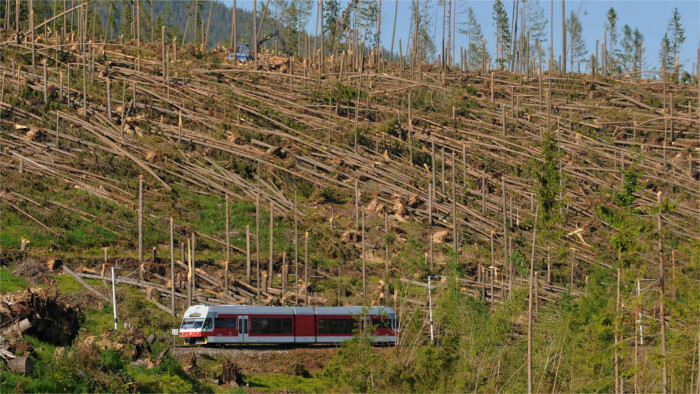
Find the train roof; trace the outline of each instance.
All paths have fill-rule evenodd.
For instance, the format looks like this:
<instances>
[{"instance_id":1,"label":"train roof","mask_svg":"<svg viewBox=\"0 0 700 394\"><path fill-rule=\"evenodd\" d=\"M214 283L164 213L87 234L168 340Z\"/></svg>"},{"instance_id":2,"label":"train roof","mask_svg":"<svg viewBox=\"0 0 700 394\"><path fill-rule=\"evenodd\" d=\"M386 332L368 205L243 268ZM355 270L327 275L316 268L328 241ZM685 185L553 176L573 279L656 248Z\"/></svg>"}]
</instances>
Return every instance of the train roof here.
<instances>
[{"instance_id":1,"label":"train roof","mask_svg":"<svg viewBox=\"0 0 700 394\"><path fill-rule=\"evenodd\" d=\"M361 315L365 314L372 315L385 315L383 314L391 315L394 313L393 309L389 307L374 307L352 306L347 306L343 307L315 307L315 311L317 315L344 315L348 314L355 315Z\"/></svg>"},{"instance_id":2,"label":"train roof","mask_svg":"<svg viewBox=\"0 0 700 394\"><path fill-rule=\"evenodd\" d=\"M355 306L333 307L301 307L269 306L233 305L193 305L186 310L185 317L189 317L194 314L203 317L213 313L222 314L263 314L286 315L355 315L369 314L370 315L393 315L394 311L392 307L375 306L371 307Z\"/></svg>"}]
</instances>

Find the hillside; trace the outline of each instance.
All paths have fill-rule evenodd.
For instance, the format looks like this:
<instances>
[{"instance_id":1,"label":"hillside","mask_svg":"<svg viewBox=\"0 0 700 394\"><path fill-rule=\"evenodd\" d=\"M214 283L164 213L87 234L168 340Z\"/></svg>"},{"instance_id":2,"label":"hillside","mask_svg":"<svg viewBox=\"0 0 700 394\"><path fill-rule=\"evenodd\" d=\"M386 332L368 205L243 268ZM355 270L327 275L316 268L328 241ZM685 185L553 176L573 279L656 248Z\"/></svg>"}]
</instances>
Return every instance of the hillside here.
<instances>
[{"instance_id":1,"label":"hillside","mask_svg":"<svg viewBox=\"0 0 700 394\"><path fill-rule=\"evenodd\" d=\"M691 84L596 75L465 71L424 65L419 70L346 54L320 62L318 58L263 59L259 67L228 63L223 52L168 45L165 60L160 43L85 43L73 42L57 51L54 40L38 38L34 66L30 44L0 46L2 81L0 96L2 202L0 246L6 271L22 278L28 261L43 267L45 260L58 259L106 296L107 273L114 264L133 274L120 291L148 304L136 289L143 290L162 310L170 311L171 222L173 226L177 314L186 308L187 251L194 241L195 302L292 304L306 300L315 305L394 305L403 329L397 348L376 350L360 340L342 348L298 390L413 391L527 391L528 321L530 330L534 390L613 391L618 377L625 390L661 391L662 368L667 370L669 391L692 391L698 383L698 214L699 94L696 76ZM427 290L428 275L434 283L435 345L430 345ZM3 294L42 282L38 277L0 281ZM133 390L100 381L94 386L56 386L61 390ZM171 366L166 373L181 374L188 390L212 390L193 381L199 378ZM140 314L140 325L166 335L168 327ZM143 239L139 258L140 178L143 192ZM110 303L93 310L109 321ZM95 336L109 323L89 329ZM150 386L153 391L169 391L165 386ZM247 278L247 254L252 264Z\"/></svg>"}]
</instances>

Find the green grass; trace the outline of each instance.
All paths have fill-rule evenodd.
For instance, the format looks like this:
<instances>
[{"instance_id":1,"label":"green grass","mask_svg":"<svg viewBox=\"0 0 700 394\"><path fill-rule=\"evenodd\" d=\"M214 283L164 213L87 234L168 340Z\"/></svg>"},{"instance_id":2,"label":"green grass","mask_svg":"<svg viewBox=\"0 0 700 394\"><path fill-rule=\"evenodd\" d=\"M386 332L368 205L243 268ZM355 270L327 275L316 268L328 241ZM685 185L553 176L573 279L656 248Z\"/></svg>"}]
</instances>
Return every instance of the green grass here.
<instances>
[{"instance_id":1,"label":"green grass","mask_svg":"<svg viewBox=\"0 0 700 394\"><path fill-rule=\"evenodd\" d=\"M246 382L250 387L256 391L267 391L276 392L280 391L305 392L324 392L328 391L327 383L314 377L310 378L306 378L298 376L293 376L282 374L270 374L266 375L250 376L246 378Z\"/></svg>"},{"instance_id":2,"label":"green grass","mask_svg":"<svg viewBox=\"0 0 700 394\"><path fill-rule=\"evenodd\" d=\"M24 290L32 286L30 283L24 279L16 276L11 273L8 268L2 267L0 270L0 292L4 293L20 291Z\"/></svg>"},{"instance_id":3,"label":"green grass","mask_svg":"<svg viewBox=\"0 0 700 394\"><path fill-rule=\"evenodd\" d=\"M85 329L86 329L88 333L99 334L113 328L113 310L111 305L107 305L102 308L98 308L90 307L85 310L85 322L80 326Z\"/></svg>"},{"instance_id":4,"label":"green grass","mask_svg":"<svg viewBox=\"0 0 700 394\"><path fill-rule=\"evenodd\" d=\"M113 350L107 350L94 353L83 353L75 348L69 348L60 356L54 357L55 347L27 335L28 340L37 353L34 365L34 371L31 378L8 372L0 373L0 392L124 392L129 391L167 393L194 392L213 392L212 386L194 380L183 371L178 362L172 355L168 354L160 365L152 369L132 367L129 359ZM100 369L102 365L106 369Z\"/></svg>"},{"instance_id":5,"label":"green grass","mask_svg":"<svg viewBox=\"0 0 700 394\"><path fill-rule=\"evenodd\" d=\"M81 290L86 289L73 278L67 275L57 275L55 278L57 288L59 292L68 294L77 292Z\"/></svg>"}]
</instances>

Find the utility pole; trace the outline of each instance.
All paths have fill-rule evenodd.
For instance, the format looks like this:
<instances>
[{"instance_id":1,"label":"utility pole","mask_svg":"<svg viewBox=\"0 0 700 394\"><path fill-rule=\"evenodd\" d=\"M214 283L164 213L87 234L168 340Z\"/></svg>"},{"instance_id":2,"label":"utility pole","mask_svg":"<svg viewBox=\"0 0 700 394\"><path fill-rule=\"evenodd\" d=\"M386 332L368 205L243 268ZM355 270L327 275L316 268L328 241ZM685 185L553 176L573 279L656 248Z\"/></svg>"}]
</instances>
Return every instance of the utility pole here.
<instances>
[{"instance_id":1,"label":"utility pole","mask_svg":"<svg viewBox=\"0 0 700 394\"><path fill-rule=\"evenodd\" d=\"M225 215L226 213L225 222L225 231L226 253L226 259L224 277L224 297L228 296L229 273L230 257L230 241L229 218L229 196L227 192L225 202Z\"/></svg>"},{"instance_id":2,"label":"utility pole","mask_svg":"<svg viewBox=\"0 0 700 394\"><path fill-rule=\"evenodd\" d=\"M431 344L435 343L434 342L434 328L432 310L432 303L431 282L431 277L429 274L428 279L429 312L430 330L430 336Z\"/></svg>"},{"instance_id":3,"label":"utility pole","mask_svg":"<svg viewBox=\"0 0 700 394\"><path fill-rule=\"evenodd\" d=\"M305 236L305 275L304 282L305 290L304 288L305 302L305 306L309 306L308 295L308 243L309 233L306 229Z\"/></svg>"},{"instance_id":4,"label":"utility pole","mask_svg":"<svg viewBox=\"0 0 700 394\"><path fill-rule=\"evenodd\" d=\"M363 305L366 305L366 298L367 294L366 287L366 265L365 242L365 210L363 205L362 212L361 232L362 258L362 271L363 293Z\"/></svg>"},{"instance_id":5,"label":"utility pole","mask_svg":"<svg viewBox=\"0 0 700 394\"><path fill-rule=\"evenodd\" d=\"M174 243L174 220L172 216L170 218L170 242L171 264L171 308L173 316L177 315L176 314L175 307L175 287L174 285L175 281L174 264L175 260Z\"/></svg>"},{"instance_id":6,"label":"utility pole","mask_svg":"<svg viewBox=\"0 0 700 394\"><path fill-rule=\"evenodd\" d=\"M115 267L111 267L112 290L113 311L114 321L114 327L115 331L118 330L117 319L117 308L116 299L115 278Z\"/></svg>"}]
</instances>

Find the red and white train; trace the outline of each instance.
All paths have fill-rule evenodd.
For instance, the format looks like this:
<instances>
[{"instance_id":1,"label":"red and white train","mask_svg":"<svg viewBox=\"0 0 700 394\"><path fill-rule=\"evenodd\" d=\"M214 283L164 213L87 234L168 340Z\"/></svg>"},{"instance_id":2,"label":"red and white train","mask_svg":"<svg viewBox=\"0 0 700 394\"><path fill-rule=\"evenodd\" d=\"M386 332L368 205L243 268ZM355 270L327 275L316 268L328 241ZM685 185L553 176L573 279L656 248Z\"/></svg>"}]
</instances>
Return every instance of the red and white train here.
<instances>
[{"instance_id":1,"label":"red and white train","mask_svg":"<svg viewBox=\"0 0 700 394\"><path fill-rule=\"evenodd\" d=\"M358 330L366 327L371 330L370 337L376 343L394 343L396 339L396 322L394 309L387 307L362 307L358 306L338 307L292 307L229 305L210 306L204 305L193 305L186 310L178 335L190 344L256 344L260 343L275 344L309 344L338 343L351 339Z\"/></svg>"}]
</instances>

